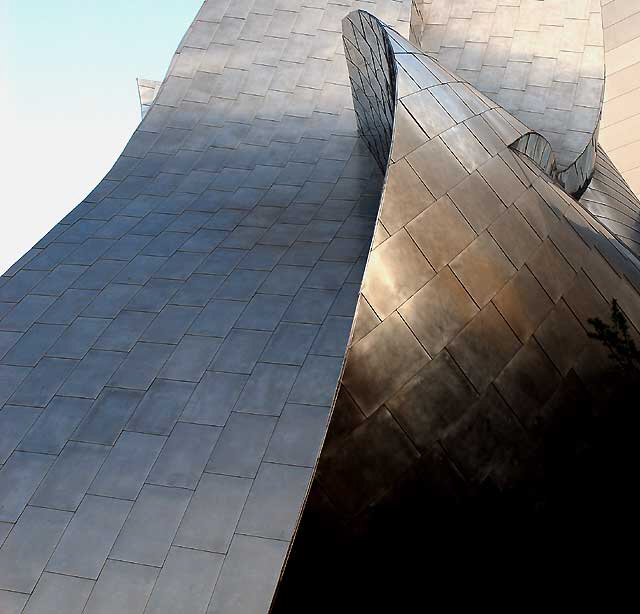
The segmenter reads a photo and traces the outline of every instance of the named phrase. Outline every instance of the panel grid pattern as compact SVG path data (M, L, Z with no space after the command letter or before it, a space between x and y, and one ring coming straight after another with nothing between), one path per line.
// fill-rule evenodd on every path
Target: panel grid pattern
M460 0L425 0L418 2L423 19L421 37L417 42L420 47L527 125L546 137L553 146L560 168L568 167L587 145L598 123L604 84L604 46L600 3L596 0Z
M409 470L425 463L457 473L468 484L508 481L514 470L506 460L518 455L576 382L590 394L590 376L602 367L603 356L585 335L587 317L608 316L608 302L617 297L637 333L640 328L640 264L624 245L637 250L637 200L601 149L593 159L603 80L601 16L598 2L554 0L413 0L207 0L188 30L151 107L113 168L94 191L0 278L0 612L22 613L261 614L267 611L297 524L325 435L311 499L343 522L356 522L366 508L391 494ZM543 171L574 162L582 151L597 170L580 206Z
M0 612L104 614L260 613L266 612L305 496L338 379L378 206L382 176L358 134L341 39L341 20L351 9L365 6L408 33L409 1L335 2L324 0L207 0L184 37L151 107L113 168L97 188L0 279Z
M490 478L500 486L513 478L518 466L517 458L536 442L558 403L579 383L580 394L601 394L591 377L602 369L602 349L585 335L588 317L608 317L610 299L616 297L639 335L640 264L609 231L564 192L527 156L508 148L523 135L521 123L495 107L428 56L415 49L371 16L352 14L344 29L355 48L356 30L365 38L391 39L397 69L397 101L391 153L373 245L365 273L332 421L318 464L311 505L320 505L324 515L357 527L373 504L392 497L405 478L420 467L431 476L457 475L470 487ZM357 62L348 65L354 81L359 83L365 74ZM354 88L355 95L368 92L367 88ZM364 102L357 108L381 108ZM386 61L380 53L374 61Z

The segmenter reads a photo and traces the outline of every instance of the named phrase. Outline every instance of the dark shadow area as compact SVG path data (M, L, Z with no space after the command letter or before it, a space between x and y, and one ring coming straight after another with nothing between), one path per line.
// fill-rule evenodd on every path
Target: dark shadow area
M316 482L314 486L272 609L272 614L324 612L422 612L439 605L521 609L524 605L552 608L568 603L572 612L579 604L612 608L634 585L638 517L636 464L638 428L638 369L625 369L612 359L610 368L586 385L571 371L549 410L544 423L531 427L531 444L513 449L503 461L504 475L491 475L476 485L464 481L438 444L386 498L344 526L332 521L332 513Z

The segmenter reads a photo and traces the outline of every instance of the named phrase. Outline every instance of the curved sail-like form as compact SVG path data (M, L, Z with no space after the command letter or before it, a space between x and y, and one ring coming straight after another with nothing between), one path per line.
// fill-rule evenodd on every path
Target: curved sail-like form
M368 510L395 497L410 476L428 467L434 484L453 471L470 487L489 480L501 487L516 478L526 456L564 401L606 395L606 354L585 334L589 317L607 318L615 297L636 332L640 327L640 265L635 256L639 205L623 179L597 145L603 73L600 11L590 2L450 2L290 0L207 0L189 29L150 108L114 167L92 193L2 277L0 284L0 569L0 611L40 613L46 607L89 614L260 614L267 612L311 485L307 510L346 530L358 531ZM430 55L436 30L443 35L437 59Z
M544 136L552 146L559 170L555 175L569 192L580 196L588 187L595 172L599 186L580 202L638 256L640 251L637 245L640 234L640 201L616 170L619 180L607 181L606 154L596 151L601 124L604 132L601 144L619 160L624 176L633 181L637 158L635 101L640 84L635 66L640 48L637 44L640 23L635 3L622 0L595 2L564 0L533 1L515 0L500 6L494 2L453 2L449 0L414 1L411 41L533 130ZM609 76L605 90L605 70Z
M586 377L599 364L600 352L586 337L587 318L598 316L607 319L608 304L614 297L638 327L640 269L636 258L543 171L551 156L544 138L522 146L523 135L534 136L518 121L424 53L408 44L370 15L356 12L345 19L345 45L362 132L374 151L388 151L385 187L340 385L331 436L322 451L316 480L337 514L347 522L390 492L406 473L439 446L469 481L481 480L492 473L508 481L508 468L502 465L507 451L544 417L555 398L575 375ZM488 426L498 436L486 441L480 436Z
M324 0L206 0L184 37L149 111L103 182L0 280L0 402L0 500L0 612L37 611L46 604L60 612L131 614L171 613L248 614L266 612L305 496L336 388L379 201L382 175L358 133L342 40L342 20L352 5ZM380 0L366 6L400 31L408 34L410 1Z
M372 566L388 564L380 539L394 540L394 523L401 523L414 504L425 514L448 497L459 497L486 486L505 490L520 480L522 469L539 461L543 439L566 414L617 398L602 346L587 337L590 318L608 319L611 301L616 298L637 333L640 322L640 261L623 244L634 246L596 203L596 192L631 203L635 198L602 150L593 146L586 192L578 202L563 187L551 143L370 15L359 11L344 19L345 47L361 132L385 171L385 186L329 431L321 453L301 529L306 541L296 549L276 612L288 612L287 601L314 586L300 570L316 558L329 565L322 551L328 541L335 547L371 548ZM415 527L423 535L420 548L445 541L436 539L443 525ZM359 558L353 554L332 580L340 582L351 566L365 565L368 550ZM356 538L374 531L385 513L392 519L370 544ZM411 552L410 544L399 548L400 556ZM420 511L409 517L420 523Z

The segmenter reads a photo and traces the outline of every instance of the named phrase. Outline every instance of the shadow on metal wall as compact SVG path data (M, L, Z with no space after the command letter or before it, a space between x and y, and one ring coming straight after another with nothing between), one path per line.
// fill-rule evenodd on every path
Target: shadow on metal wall
M558 214L553 224L574 228L557 245L576 272L558 294L537 276L554 301L529 330L517 332L521 341L485 381L477 375L485 365L465 370L470 393L452 401L432 392L446 369L425 376L404 357L385 358L387 342L379 336L356 354L353 348L394 313L425 281L409 291L399 283L387 285L407 294L401 299L375 285L383 274L402 277L391 264L385 268L370 255L361 296L382 313L367 330L362 311L357 315L331 423L308 500L271 613L424 611L439 604L499 605L513 597L545 605L550 598L593 599L625 584L625 562L619 547L630 540L636 514L633 493L638 372L621 371L609 358L607 348L587 336L587 320L607 312L607 304L624 286L620 273L633 277L634 261L600 225L574 215L580 208L541 171L550 154L539 142L539 160L524 147L520 154L499 154L526 177L517 194L534 195ZM385 190L372 254L392 236L385 224L401 236L404 225L414 238L427 226L418 210L410 210L414 221L392 219L419 205L400 196L407 184L390 184L389 175L406 152L407 141L422 148L425 136L409 129L388 98L395 95L394 62L426 81L424 65L437 75L438 68L395 37L392 42L379 35L373 19L345 28L347 58L357 70L351 73L360 130L383 169L391 150ZM526 356L537 351L546 361L533 332L547 318L557 332L559 312L571 309L578 318L564 340L576 349L560 348L563 364L544 370ZM413 155L410 164L426 183L448 182L435 198L444 197L462 177L435 177L427 170L436 158ZM477 94L445 74L443 83L453 83L480 115L494 117ZM606 257L611 268L595 281L588 281L589 260ZM454 363L444 347L456 358L450 335L427 360ZM418 374L413 385L406 373L384 373L395 359ZM429 137L434 135L433 117L426 112L415 119ZM399 309L416 337L420 338L419 321L403 306ZM499 339L478 332L478 342L499 353ZM392 436L395 418L413 448ZM575 259L567 251L579 234L582 257ZM490 201L475 193L471 199L476 210L486 209ZM639 297L631 290L625 310L635 311ZM525 276L534 258L523 258L518 266ZM522 159L521 153L538 162L538 171ZM443 141L452 124L443 115ZM491 308L490 295L479 303L482 311ZM524 313L528 301L523 297L515 312ZM424 317L430 327L437 311L431 310ZM382 42L367 40L367 26ZM442 84L432 85L434 97L442 94ZM515 331L518 323L501 309ZM477 294L487 292L487 285L480 282ZM349 424L349 412L362 414ZM503 203L510 209L517 196ZM357 41L351 53L349 35ZM476 298L472 283L465 289Z
M339 524L327 510L323 493L315 482L271 613L276 614L327 612L421 612L437 606L515 607L517 600L542 607L563 603L596 605L601 598L610 608L634 586L628 558L636 543L638 507L633 490L636 478L637 389L640 379L634 380L611 364L588 382L588 389L600 389L602 394L596 399L576 375L568 377L549 412L549 420L529 442L516 442L503 459L512 476L508 484L499 486L491 476L475 485L454 469L439 444L392 489L384 499L369 507L350 524ZM490 443L493 434L488 430L483 434Z

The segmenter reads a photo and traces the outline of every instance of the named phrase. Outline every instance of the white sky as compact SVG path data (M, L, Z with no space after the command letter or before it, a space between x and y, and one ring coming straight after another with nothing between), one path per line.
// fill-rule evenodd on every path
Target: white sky
M4 271L92 190L107 172L123 148L141 118L135 77L161 80L180 39L202 3L196 0L0 0L0 116L3 120L0 153L0 206L2 210L0 229L0 271Z

